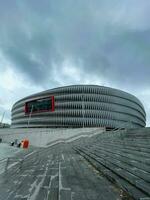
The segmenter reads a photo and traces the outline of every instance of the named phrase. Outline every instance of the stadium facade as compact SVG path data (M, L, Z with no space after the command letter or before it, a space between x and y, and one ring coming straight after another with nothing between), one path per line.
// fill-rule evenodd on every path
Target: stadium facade
M105 127L109 129L114 128L132 128L145 127L146 123L146 116L144 108L141 102L134 96L130 94L123 91L107 87L94 85L71 85L73 86L68 86L56 88L44 91L24 98L20 100L13 105L11 115L12 121L11 128L32 127L86 127Z

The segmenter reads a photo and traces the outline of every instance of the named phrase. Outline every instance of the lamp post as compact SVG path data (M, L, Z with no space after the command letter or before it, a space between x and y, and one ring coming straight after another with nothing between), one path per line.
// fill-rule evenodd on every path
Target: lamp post
M33 107L35 106L32 105L30 113L28 119L27 128L29 128L29 125L31 117L33 111Z
M5 112L3 112L3 113L0 124L1 126L2 127L4 126L2 125L5 114Z

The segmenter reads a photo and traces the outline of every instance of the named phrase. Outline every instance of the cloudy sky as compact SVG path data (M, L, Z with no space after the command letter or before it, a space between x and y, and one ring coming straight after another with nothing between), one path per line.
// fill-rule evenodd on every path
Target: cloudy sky
M31 0L0 0L0 119L5 110L4 122L10 122L10 111L13 103L23 97L30 94L54 87L71 84L95 84L113 87L124 90L133 94L139 98L144 104L147 114L147 126L150 126L150 30L150 0L127 0L123 1L117 0Z

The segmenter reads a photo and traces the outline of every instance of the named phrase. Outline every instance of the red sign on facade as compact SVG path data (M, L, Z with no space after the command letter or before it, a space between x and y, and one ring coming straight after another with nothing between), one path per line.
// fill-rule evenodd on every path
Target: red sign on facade
M50 97L41 98L26 102L25 105L25 114L35 113L46 112L53 112L55 109L55 101L54 96L50 96Z

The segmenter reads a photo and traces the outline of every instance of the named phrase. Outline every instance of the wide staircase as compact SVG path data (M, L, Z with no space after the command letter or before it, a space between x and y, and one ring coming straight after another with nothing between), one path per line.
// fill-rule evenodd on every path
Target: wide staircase
M101 173L107 177L107 178L113 182L119 187L120 187L131 196L135 199L139 199L142 200L146 199L150 199L150 128L143 128L141 129L135 129L112 131L102 133L91 138L83 142L79 141L77 145L73 147L75 151L85 158L89 162Z

